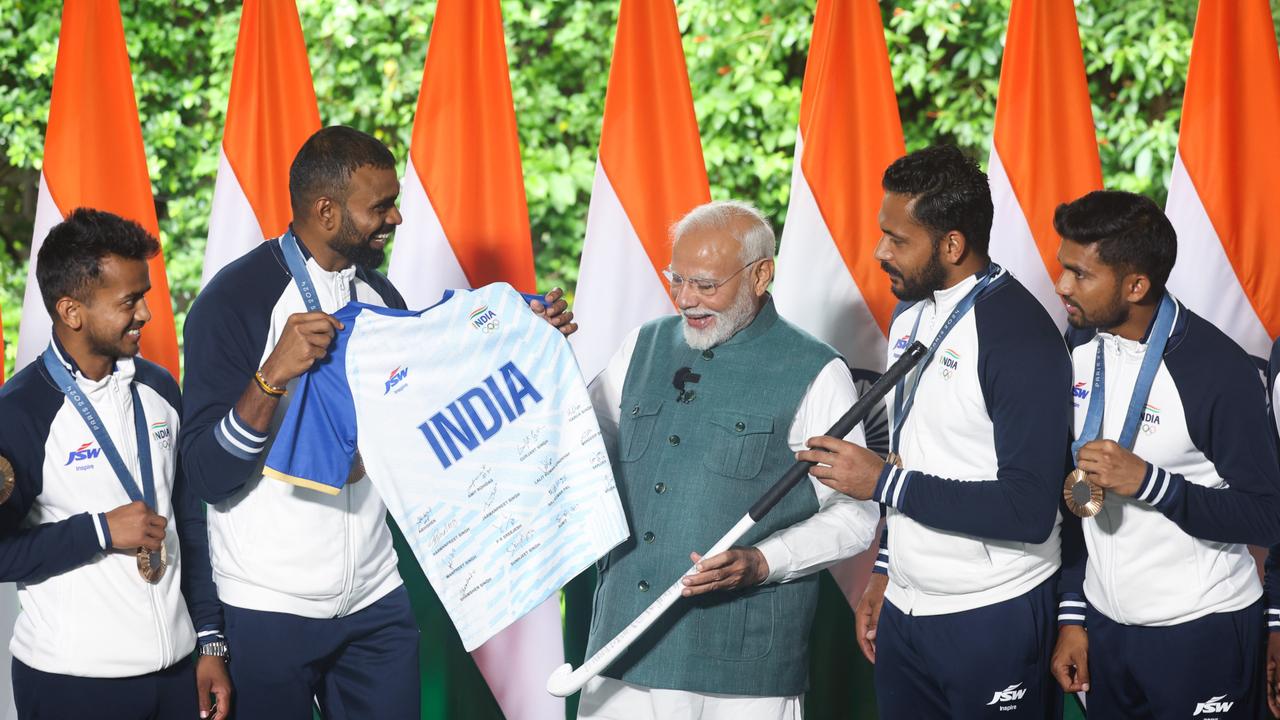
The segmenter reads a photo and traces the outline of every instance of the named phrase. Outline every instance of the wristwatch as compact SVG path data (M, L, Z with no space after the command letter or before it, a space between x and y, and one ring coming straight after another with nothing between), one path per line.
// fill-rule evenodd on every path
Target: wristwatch
M213 656L222 658L224 661L229 660L229 649L225 640L214 640L199 646L197 651L199 656Z

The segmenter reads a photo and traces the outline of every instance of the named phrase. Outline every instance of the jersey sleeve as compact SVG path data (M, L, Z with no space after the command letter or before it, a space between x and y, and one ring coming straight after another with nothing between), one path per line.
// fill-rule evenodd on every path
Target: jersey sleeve
M345 372L345 349L353 323L347 321L347 329L339 334L332 353L300 378L291 394L291 401L262 470L265 476L336 496L346 483L357 449L357 428L354 402Z

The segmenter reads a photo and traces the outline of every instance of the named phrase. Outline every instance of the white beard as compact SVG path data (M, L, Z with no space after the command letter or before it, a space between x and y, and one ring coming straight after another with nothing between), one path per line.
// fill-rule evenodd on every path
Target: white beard
M705 329L694 328L686 322L682 324L685 341L694 350L705 350L723 343L749 324L754 319L756 312L756 299L749 284L744 282L740 287L739 293L732 305L724 311L713 311L699 308L682 311L682 315L686 318L714 317L714 322Z

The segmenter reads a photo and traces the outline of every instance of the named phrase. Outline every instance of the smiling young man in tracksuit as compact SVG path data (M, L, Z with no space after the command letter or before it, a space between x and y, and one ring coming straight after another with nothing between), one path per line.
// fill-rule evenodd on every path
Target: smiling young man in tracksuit
M898 159L885 171L882 184L886 192L879 218L883 236L875 252L901 304L889 330L890 364L916 339L932 352L888 397L893 456L888 463L868 450L829 437L813 438L798 458L817 463L811 474L852 497L876 499L887 507L887 543L858 611L859 642L875 665L877 704L883 718L1046 718L1061 712L1061 696L1048 673L1054 628L1055 576L1059 568L1058 508L1069 430L1069 360L1063 340L1043 307L1018 281L992 263L987 254L993 207L986 176L954 147L934 147ZM863 642L873 626L875 642Z
M1061 628L1053 663L1054 673L1066 691L1086 690L1090 718L1256 718L1263 707L1263 627L1262 589L1247 544L1269 545L1280 539L1280 465L1266 410L1265 391L1255 363L1225 334L1175 300L1164 288L1176 256L1176 233L1161 209L1147 198L1130 193L1097 191L1057 208L1053 223L1062 239L1058 258L1064 268L1055 288L1067 307L1073 345L1076 465L1086 476L1076 505L1104 491L1101 507L1087 506L1084 519L1064 524Z
M174 436L181 424L178 385L165 369L136 356L149 314L144 294L150 287L146 260L159 251L159 243L136 224L105 212L81 209L51 230L38 254L36 274L43 300L54 321L52 342L44 354L14 376L0 393L0 581L17 582L21 607L12 639L14 697L20 718L107 717L126 720L228 717L230 701L220 609L210 571L203 509L180 473ZM210 692L217 696L216 714L210 713ZM200 659L191 658L198 643Z

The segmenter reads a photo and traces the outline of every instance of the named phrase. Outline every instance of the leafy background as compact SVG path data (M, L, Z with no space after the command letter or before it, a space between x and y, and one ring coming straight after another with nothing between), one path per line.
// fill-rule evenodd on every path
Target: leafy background
M240 12L232 0L121 0L122 11L176 314L180 324L198 288ZM502 0L511 72L540 287L571 286L576 282L618 3L586 0ZM812 21L813 0L676 0L713 197L754 201L781 227L785 220L800 95ZM1111 187L1146 193L1163 204L1175 146L1196 5L1195 0L1076 0L1105 181ZM991 136L1009 0L881 0L888 45L908 150L943 141L954 143L985 164ZM323 122L354 125L381 138L404 162L435 3L418 0L297 0ZM0 0L0 303L4 319L6 375L12 371L62 5L56 0ZM1270 1L1280 26L1280 0Z

